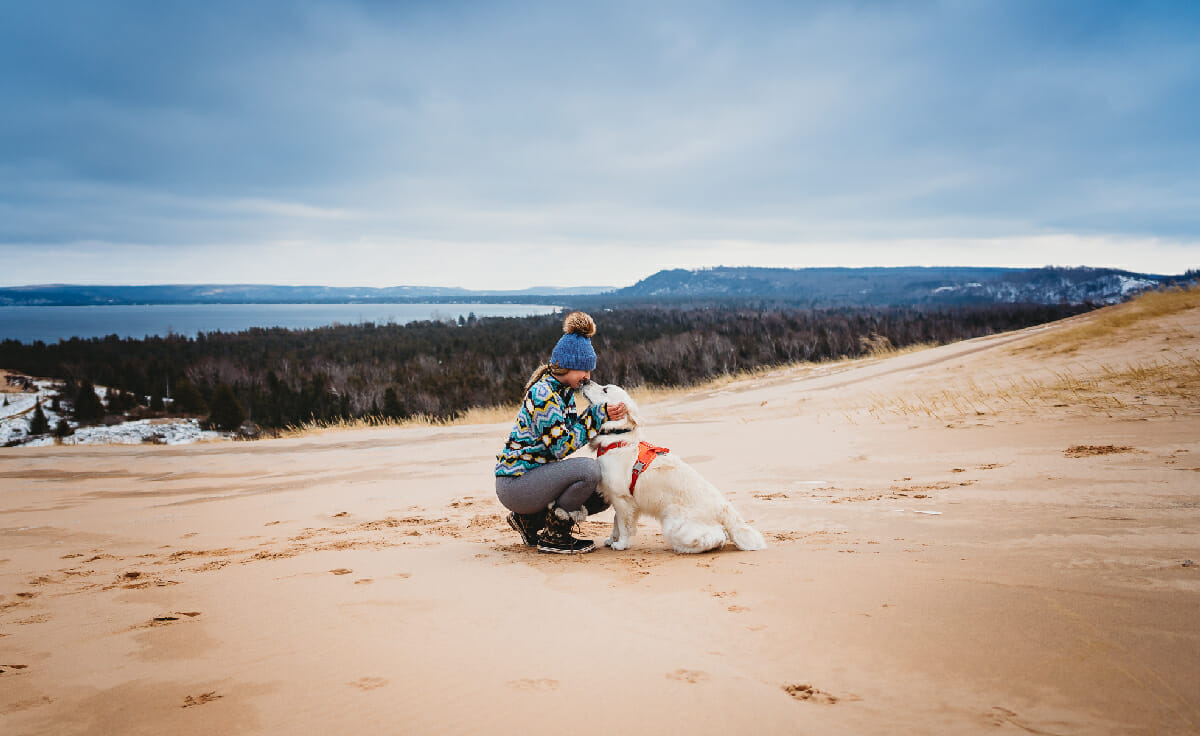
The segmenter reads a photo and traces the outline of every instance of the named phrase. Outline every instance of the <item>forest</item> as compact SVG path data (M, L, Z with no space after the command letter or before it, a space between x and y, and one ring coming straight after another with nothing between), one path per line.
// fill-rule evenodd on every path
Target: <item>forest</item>
M0 366L32 375L62 379L69 389L62 393L69 403L80 386L101 385L117 389L124 403L173 408L176 412L209 417L214 424L240 423L242 415L264 429L371 416L400 419L417 415L450 419L468 409L516 402L530 373L545 360L561 333L561 315L520 318L475 318L473 314L454 322L337 326L308 330L268 329L140 339L98 338L27 344L12 340L0 341ZM885 346L898 348L921 343L940 344L1027 327L1087 311L1091 305L996 304L976 306L857 309L767 309L733 305L704 308L647 307L593 311L599 329L593 341L600 360L593 378L630 387L688 385L747 369L859 356Z

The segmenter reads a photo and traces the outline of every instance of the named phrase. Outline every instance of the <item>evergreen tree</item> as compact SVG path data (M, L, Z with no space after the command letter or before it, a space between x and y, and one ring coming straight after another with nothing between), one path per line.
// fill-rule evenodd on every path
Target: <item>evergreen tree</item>
M149 408L153 411L164 411L164 403L162 395L156 392L151 396Z
M223 431L233 431L239 428L245 419L245 412L242 406L238 401L231 387L224 383L219 383L214 390L211 402L211 413L207 420L208 424Z
M172 413L180 414L199 415L205 414L208 410L208 406L200 392L193 384L187 381L180 381L176 387Z
M80 385L74 401L74 414L76 421L82 424L92 424L102 421L105 415L105 409L91 381L84 381Z
M125 405L122 392L118 389L113 388L109 390L106 396L106 409L108 414L122 414L125 409Z
M398 397L394 386L390 386L384 390L383 399L383 408L382 413L384 417L391 418L399 418L403 416L404 408Z
M40 401L37 401L35 411L29 422L29 435L43 435L49 432L50 429L48 420L42 408Z
M61 438L68 436L74 433L74 431L65 418L60 418L55 426L54 433L56 437Z
M108 409L110 414L123 414L137 407L140 403L137 397L134 393L117 389L112 389L108 395Z

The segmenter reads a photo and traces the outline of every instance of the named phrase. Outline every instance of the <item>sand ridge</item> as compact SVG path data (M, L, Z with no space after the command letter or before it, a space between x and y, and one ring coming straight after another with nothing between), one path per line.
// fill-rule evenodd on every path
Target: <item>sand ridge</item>
M1200 410L1184 401L1200 328L1200 310L1189 308L1139 323L1131 335L1101 333L1064 352L1049 338L1083 320L872 360L785 369L721 387L667 395L646 407L651 441L671 447L721 488L768 540L768 550L681 556L667 550L653 522L644 523L630 550L569 557L541 555L519 544L491 490L491 464L508 425L363 429L263 442L164 447L17 448L0 454L0 725L5 734L382 732L441 733L618 732L1180 734L1200 731L1200 547ZM1132 392L1117 407L1052 382L1063 373ZM1174 365L1174 383L1120 387L1125 366ZM582 525L593 538L607 536L610 512Z

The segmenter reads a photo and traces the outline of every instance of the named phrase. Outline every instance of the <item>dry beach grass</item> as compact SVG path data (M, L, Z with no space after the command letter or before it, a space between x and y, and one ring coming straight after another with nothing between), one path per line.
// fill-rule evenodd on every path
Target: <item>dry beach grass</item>
M1011 359L962 376L936 389L927 385L915 393L871 394L866 402L853 406L874 415L883 413L951 419L1001 413L1054 411L1060 413L1138 416L1185 413L1200 404L1200 345L1197 341L1193 316L1200 305L1200 288L1149 293L1133 301L1062 322L1056 329L1033 328L1025 331L1037 335L1010 348Z
M177 446L11 448L0 457L0 729L6 734L266 734L311 732L454 733L627 732L873 734L915 733L1186 734L1200 725L1200 458L1200 405L1196 396L1200 317L1193 293L1167 309L1138 302L1026 331L862 360L778 369L701 388L642 397L655 443L671 447L722 489L768 538L769 550L682 556L668 552L649 523L630 550L566 558L538 554L518 545L490 488L492 457L507 430L509 411L482 415L478 424L373 427L305 433L275 441ZM606 515L584 525L593 537L606 535Z

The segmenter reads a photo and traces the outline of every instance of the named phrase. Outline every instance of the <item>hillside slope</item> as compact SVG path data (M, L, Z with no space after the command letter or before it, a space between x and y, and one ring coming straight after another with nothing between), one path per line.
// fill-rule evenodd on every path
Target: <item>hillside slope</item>
M1106 268L1046 268L1032 269L949 267L849 268L721 268L661 271L629 287L616 291L613 295L625 299L772 299L817 306L875 306L929 304L1034 303L1047 304L1117 303L1143 290L1187 280L1188 278L1136 273Z
M324 432L286 440L170 447L15 448L1 457L5 504L0 531L0 715L6 733L265 733L385 731L526 734L532 724L569 722L579 734L643 731L865 734L924 733L1192 733L1200 729L1200 551L1200 403L1196 399L1200 305L1193 291L1093 312L1062 323L915 352L792 368L694 391L646 395L647 435L712 480L768 539L768 550L681 556L666 550L654 522L645 520L631 550L562 558L521 547L492 492L492 466L509 424ZM596 539L607 534L608 512L582 525Z

